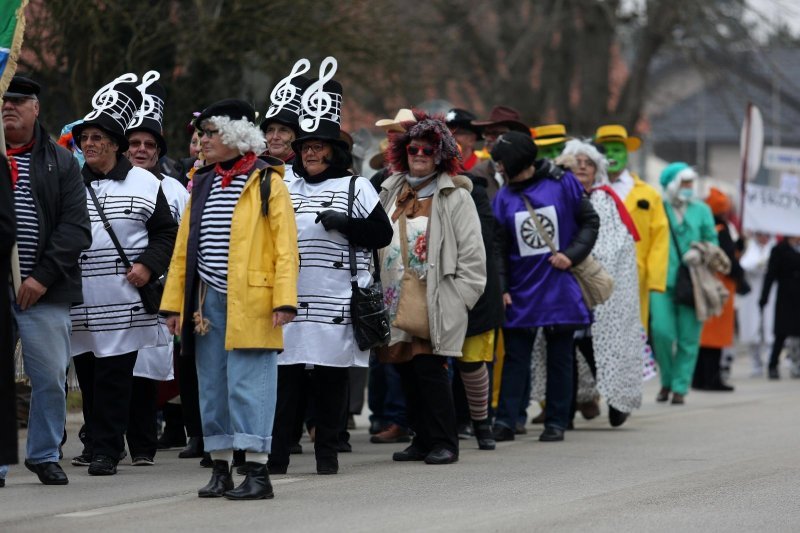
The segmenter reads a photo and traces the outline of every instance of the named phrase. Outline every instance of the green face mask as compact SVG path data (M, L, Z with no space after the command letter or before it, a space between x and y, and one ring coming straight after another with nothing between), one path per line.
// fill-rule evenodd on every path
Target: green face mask
M609 162L609 172L614 173L618 173L627 167L628 161L628 152L624 143L616 141L603 143L606 150L606 157Z
M565 147L565 143L558 143L538 148L538 153L539 157L545 158L553 160L557 158L561 154Z

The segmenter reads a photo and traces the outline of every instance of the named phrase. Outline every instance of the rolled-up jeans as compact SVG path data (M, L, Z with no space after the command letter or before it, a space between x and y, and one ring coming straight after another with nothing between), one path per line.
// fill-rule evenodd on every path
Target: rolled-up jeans
M63 438L66 416L66 398L65 394L66 372L71 359L70 340L71 330L70 307L69 303L43 303L39 302L23 312L16 305L12 306L13 313L22 343L25 372L31 381L31 396L26 449L26 457L29 463L59 462L59 447Z
M211 452L232 449L245 450L260 453L271 452L272 432L276 406L277 384L277 351L265 349L243 349L225 350L225 341L227 314L227 295L208 286L203 306L203 314L211 324L209 332L203 336L196 336L196 360L201 418L205 452Z

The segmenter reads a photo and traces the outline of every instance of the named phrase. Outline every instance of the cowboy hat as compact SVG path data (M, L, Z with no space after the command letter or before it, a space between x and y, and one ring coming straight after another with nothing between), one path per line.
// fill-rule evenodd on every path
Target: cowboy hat
M621 142L625 145L628 152L633 152L639 149L641 145L641 140L637 137L629 136L625 127L621 125L602 125L597 130L594 139L595 143Z
M370 168L375 170L379 170L385 166L385 152L389 145L388 139L383 139L379 145L379 151L370 158L369 163Z
M388 131L404 132L405 128L401 124L405 122L417 122L411 109L401 108L397 113L393 119L384 119L378 120L374 125Z
M500 125L508 127L511 131L517 131L530 135L530 129L521 121L521 117L518 111L508 106L494 106L491 111L488 120L482 121L472 121L471 124L476 127L484 128L490 126L495 126Z

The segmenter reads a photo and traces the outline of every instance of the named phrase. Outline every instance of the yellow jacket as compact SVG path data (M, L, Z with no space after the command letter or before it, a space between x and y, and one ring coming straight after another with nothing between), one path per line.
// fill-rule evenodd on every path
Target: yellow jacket
M649 291L665 292L666 288L667 274L669 259L669 227L661 196L652 186L643 181L635 174L631 173L634 180L634 186L623 202L633 219L640 238L636 244L637 248L637 263L639 276L640 298L640 305L642 313L642 323L647 331L648 326L649 306Z
M282 350L283 346L282 328L272 326L273 312L277 309L296 309L299 262L295 216L289 193L283 181L284 166L273 159L273 172L269 172L271 188L268 217L262 216L259 174L257 169L250 175L234 211L232 220L228 263L227 318L225 350L254 348ZM202 208L214 177L214 171L195 174L191 198L182 217L161 306L163 312L176 312L181 314L183 343L193 350L193 313L198 309L197 284L197 246ZM270 166L259 160L259 167Z

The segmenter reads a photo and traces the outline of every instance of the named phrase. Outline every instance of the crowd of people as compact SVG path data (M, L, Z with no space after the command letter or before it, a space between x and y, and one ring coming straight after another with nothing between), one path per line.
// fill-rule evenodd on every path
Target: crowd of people
M341 128L343 88L335 79L336 60L326 57L313 79L309 60L300 60L272 90L264 113L235 97L212 103L190 118L188 158L169 153L162 126L167 96L156 71L118 76L94 94L91 111L53 140L39 121L39 83L16 75L3 97L3 120L8 164L0 164L0 274L11 281L0 302L3 347L1 399L13 402L14 340L18 338L31 396L24 464L47 486L69 483L62 467L68 368L74 365L83 399L82 452L70 462L94 475L113 475L128 454L133 466L154 466L158 449L181 447L180 458L199 458L212 477L197 495L242 500L272 498L270 475L286 474L305 430L313 442L318 475L338 474L338 454L351 451L349 428L367 389L372 444L408 444L392 460L451 465L470 438L484 451L527 432L531 402L542 405L540 442L562 442L580 412L586 420L598 416L604 399L610 426L619 428L642 403L642 384L657 362L661 385L656 401L684 405L689 389L732 391L727 379L738 307L738 334L752 357L754 375L763 375L763 355L769 351L768 377L779 379L779 358L786 343L800 332L790 304L800 292L800 237L740 236L731 220L731 200L716 188L701 198L698 173L685 162L671 162L660 175L661 192L635 174L627 162L641 141L618 124L600 125L591 137L571 136L561 123L528 127L514 108L497 104L484 120L459 107L442 116L408 108L374 125L386 134L379 153L363 163L353 157L353 138ZM0 465L16 464L16 417L0 409ZM364 318L355 294L379 289L385 309ZM366 319L373 327L371 344L363 341ZM0 487L9 467L0 466Z

